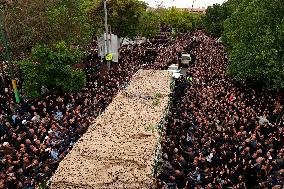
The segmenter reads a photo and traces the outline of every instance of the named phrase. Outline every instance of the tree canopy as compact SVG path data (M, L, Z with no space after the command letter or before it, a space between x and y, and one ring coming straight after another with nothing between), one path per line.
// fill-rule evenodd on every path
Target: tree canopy
M138 0L111 0L107 2L108 16L108 23L111 27L111 31L115 34L121 37L135 38L139 32L139 20L141 19L147 8L146 3ZM101 32L104 31L104 0L97 0L88 10L88 14L91 19L94 26L95 27L100 30L99 33L103 33Z
M222 40L226 46L226 50L229 56L230 63L228 69L228 73L237 81L273 90L284 89L283 47L284 2L280 0L229 0L221 5L215 5L207 9L204 20L204 24L208 34L217 37L222 36Z
M191 13L187 10L180 9L172 7L173 8L165 8L159 7L158 9L152 10L147 9L147 6L144 2L136 0L109 0L107 4L108 14L108 23L111 27L112 32L120 37L127 37L132 39L140 35L147 37L151 37L155 35L159 30L161 24L171 25L175 30L179 32L192 31L197 28L201 25L202 21L203 14ZM104 31L104 15L103 0L97 0L93 5L89 6L88 10L89 16L92 20L93 25L100 30L99 33L103 33L101 32Z
M86 83L86 78L84 72L80 70L75 69L71 66L80 61L82 54L78 49L71 49L67 47L66 43L60 42L50 47L48 47L43 45L39 45L33 48L31 54L27 59L17 62L20 67L22 73L24 78L24 84L23 88L29 97L39 97L41 93L42 86L55 93L68 92L78 91L84 87Z
M223 3L223 5L218 4L214 4L211 8L211 6L207 8L206 13L204 19L204 25L206 29L208 34L215 37L219 37L222 35L224 28L224 26L223 25L228 16L228 12L226 7Z
M284 86L284 69L283 65L284 59L284 4L283 0L244 0L238 9L225 22L224 29L225 27L224 35L230 60L229 72L236 80L249 83L270 89L282 89Z
M32 48L39 44L44 44L49 46L55 43L55 42L64 40L69 45L79 45L84 46L90 42L92 35L92 29L87 18L81 1L75 0L64 0L60 1L48 0L18 0L16 1L10 1L10 3L5 6L3 13L5 25L5 28L7 32L14 58L18 58L23 53L28 54Z
M233 14L237 9L242 2L242 0L229 0L221 4L214 4L213 6L209 6L206 11L203 22L205 28L208 34L214 37L220 37L222 34L224 30L224 24L225 20Z
M178 32L183 32L192 31L198 28L201 24L203 16L203 13L192 13L187 10L180 9L173 7L172 8L164 9L160 10L159 13L162 19L161 23L162 22L164 24L169 25L173 28Z
M153 11L145 11L139 21L139 30L138 28L139 35L143 36L144 37L149 38L153 37L160 31L160 27L161 19L158 13L157 13Z

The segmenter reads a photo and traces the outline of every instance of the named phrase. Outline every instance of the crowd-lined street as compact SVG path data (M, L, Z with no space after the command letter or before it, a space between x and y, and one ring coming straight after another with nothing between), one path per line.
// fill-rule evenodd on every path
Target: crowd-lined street
M58 95L46 94L44 99L28 99L23 92L20 104L13 103L13 94L9 85L10 81L5 77L0 93L0 188L38 188L40 183L48 180L57 168L58 164L72 148L74 144L86 130L93 119L103 112L114 96L131 80L131 76L139 69L166 69L170 64L179 62L178 52L184 51L192 54L197 58L176 82L173 106L170 112L169 121L165 128L162 144L164 165L158 177L157 188L261 188L283 185L284 167L283 161L284 155L284 136L283 124L284 118L281 97L253 89L249 87L236 85L226 74L226 69L228 62L223 46L214 39L208 37L201 32L182 34L173 40L168 33L161 33L158 37L140 45L126 45L120 48L120 62L113 65L109 75L105 73L103 64L95 53L86 60L87 86L82 92ZM18 84L21 84L20 74L18 74ZM145 54L146 48L150 50ZM188 80L192 76L192 81Z

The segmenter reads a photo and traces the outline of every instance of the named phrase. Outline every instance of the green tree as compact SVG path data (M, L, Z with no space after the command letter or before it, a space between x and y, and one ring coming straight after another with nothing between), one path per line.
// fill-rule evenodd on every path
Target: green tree
M155 12L151 11L146 11L142 16L139 22L139 28L138 30L141 36L148 38L154 37L159 31L160 29L160 19L159 15Z
M201 29L205 28L204 27L203 24L203 20L205 16L205 14L203 13L192 13L191 15L192 19L191 17L192 23L192 30Z
M214 37L220 37L222 34L224 30L224 24L225 20L231 16L238 8L243 1L244 0L229 0L221 4L214 4L213 6L209 6L206 11L206 13L203 20L203 24L208 34Z
M147 8L146 3L138 0L110 0L107 2L108 16L108 23L111 27L111 32L121 37L135 38L139 32L139 21L143 15ZM89 10L88 14L94 26L100 30L98 33L101 34L104 29L104 3L103 5L104 0L97 0L94 4Z
M62 42L59 42L51 48L49 47L40 45L33 48L29 58L17 62L20 68L23 75L24 81L23 89L27 93L29 97L38 97L40 96L42 85L48 89L52 92L56 93L77 91L81 89L85 86L86 82L86 78L84 72L80 70L72 68L72 65L76 64L81 58L82 52L75 48L71 49L67 47L66 43Z
M19 0L15 1L10 1L10 3L5 6L3 17L4 15L5 27L9 38L10 44L14 57L17 58L23 53L28 54L35 45L44 44L50 46L58 41L64 40L69 46L70 44L84 46L91 41L92 33L92 28L89 22L82 6L82 2L79 0L64 0L60 1L48 0Z
M219 5L221 4L214 4L213 6L209 6L206 11L206 13L204 19L204 25L208 34L215 37L220 37L222 34L224 30L224 22L230 14L229 13L227 6L225 4Z
M196 13L192 13L187 10L184 10L173 7L166 9L159 9L158 11L162 20L161 22L166 25L170 25L173 28L178 32L185 32L192 31L200 27L201 26L203 14Z
M282 89L284 86L284 68L283 64L284 60L284 2L281 0L244 0L237 10L229 19L225 21L225 25L224 38L226 39L227 49L229 54L230 62L228 70L231 75L238 81L256 85L270 89Z
M237 10L244 0L229 0L223 3L227 8L228 11L230 15L232 14Z

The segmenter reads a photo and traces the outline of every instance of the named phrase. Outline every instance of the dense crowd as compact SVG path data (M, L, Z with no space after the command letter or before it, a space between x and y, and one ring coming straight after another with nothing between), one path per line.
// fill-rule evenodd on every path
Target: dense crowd
M120 89L124 88L138 69L166 69L171 64L180 61L182 51L186 51L195 57L186 74L176 81L173 103L163 137L163 166L159 175L157 184L159 188L269 188L284 184L284 166L283 162L284 152L284 134L283 125L284 121L282 99L274 94L269 94L264 91L250 88L244 85L239 86L226 76L226 69L228 61L222 45L200 32L183 34L174 39L166 32L153 39L134 45L123 45L120 49L120 59L118 63L112 63L110 73L105 72L106 66L95 51L86 61L86 72L88 82L86 88L77 93L53 94L43 91L45 99L30 99L21 91L21 103L15 104L9 80L6 73L1 75L0 100L0 188L18 189L16 188L34 189L38 188L40 183L48 180L57 168L58 164L72 148L74 144L86 130L91 123L107 106ZM22 78L18 75L18 82L21 86Z
M190 66L186 75L177 80L173 99L173 103L163 137L162 147L164 152L162 156L164 163L157 182L158 188L168 189L183 188L189 189L200 188L205 189L240 188L244 189L259 188L282 188L284 184L284 131L283 127L284 121L282 97L273 94L269 94L264 90L251 88L245 85L238 85L225 75L228 62L223 45L199 32L195 32L193 36L184 36L184 41L191 46L180 45L197 58Z
M156 40L148 41L138 45L125 45L120 48L120 62L111 64L111 70L108 75L105 70L105 63L101 61L96 50L96 45L93 46L92 52L86 60L86 64L85 69L88 81L86 88L77 93L63 94L50 94L45 88L43 92L44 99L29 99L22 90L21 93L21 102L17 104L14 100L9 78L7 72L7 68L3 68L4 72L1 73L0 102L0 188L17 189L17 188L32 189L39 188L40 184L48 180L57 168L59 163L72 148L74 144L86 130L93 119L99 115L103 111L120 89L124 88L130 80L132 76L139 68L166 69L167 65L163 62L169 62L177 58L175 53L167 49L174 49L175 42L161 39L168 39L167 34L161 34ZM145 52L145 48L149 48L154 57L145 63L148 56ZM16 73L19 87L22 81L20 74ZM168 58L162 55L168 52Z

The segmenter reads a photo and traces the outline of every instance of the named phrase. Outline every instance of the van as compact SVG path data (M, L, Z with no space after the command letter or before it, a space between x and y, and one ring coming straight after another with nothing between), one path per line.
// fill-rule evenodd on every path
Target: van
M181 72L180 74L181 70L179 68L178 64L173 64L169 66L167 71L172 72L172 77L175 78L179 78L181 76Z
M182 54L182 58L181 63L182 66L189 66L189 65L191 61L191 55L189 54Z

